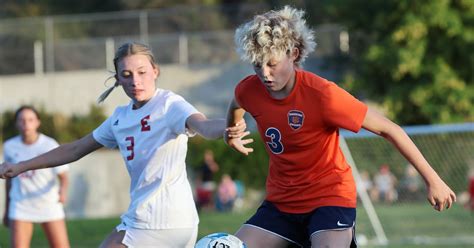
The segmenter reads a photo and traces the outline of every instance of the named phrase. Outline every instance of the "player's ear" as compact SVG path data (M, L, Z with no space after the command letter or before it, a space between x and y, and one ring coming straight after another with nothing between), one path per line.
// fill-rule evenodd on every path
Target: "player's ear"
M153 72L154 70L155 78L155 79L159 77L160 73L160 69L159 65L156 64L152 67L154 67Z
M294 61L299 57L300 53L299 49L295 47L296 48L293 48L290 52L290 56L293 61Z

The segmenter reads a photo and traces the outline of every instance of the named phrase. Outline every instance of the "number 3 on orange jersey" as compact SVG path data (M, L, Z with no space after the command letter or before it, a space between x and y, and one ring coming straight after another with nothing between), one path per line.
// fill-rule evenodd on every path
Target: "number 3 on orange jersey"
M265 131L265 136L270 138L270 142L266 142L266 143L271 151L275 154L280 154L284 151L284 147L282 143L281 142L281 135L280 131L277 128L271 127Z

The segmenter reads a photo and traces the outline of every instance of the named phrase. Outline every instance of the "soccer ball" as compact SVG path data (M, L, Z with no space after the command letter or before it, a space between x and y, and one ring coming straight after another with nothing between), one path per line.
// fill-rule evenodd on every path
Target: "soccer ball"
M240 239L233 235L226 233L225 233L219 232L221 233L216 233L210 234L202 238L196 243L195 248L246 248L246 246Z

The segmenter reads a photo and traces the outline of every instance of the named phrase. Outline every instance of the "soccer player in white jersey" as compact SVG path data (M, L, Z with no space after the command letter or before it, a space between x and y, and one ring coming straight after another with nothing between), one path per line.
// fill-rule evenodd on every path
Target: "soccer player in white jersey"
M242 153L252 152L250 148L244 148L245 144L252 142L252 139L241 139L250 132L243 132L246 126L245 121L226 129L224 119L208 119L180 96L155 86L155 81L161 72L150 49L145 45L137 43L127 43L118 48L114 60L116 83L100 96L99 101L104 100L114 87L121 86L131 101L129 105L118 107L107 120L90 134L74 142L62 145L56 149L38 157L18 164L4 163L0 166L0 178L11 178L27 170L57 166L74 161L102 147L118 147L122 155L131 178L130 196L131 200L128 210L121 216L121 223L102 243L100 247L193 247L197 237L198 217L185 167L185 160L188 136L196 133L208 139L219 138L223 136L237 138L241 141Z
M65 222L65 216L63 205L67 199L68 181L68 165L48 169L27 171L18 175L17 177L7 180L6 195L6 203L3 221L5 226L11 229L10 233L11 247L29 247L33 233L34 223L40 223L48 240L51 247L59 247L57 248L69 247L68 237ZM58 143L53 139L37 131L40 126L40 118L37 111L31 106L22 106L15 112L15 124L21 134L7 140L4 144L4 158L6 162L13 163L18 163L32 158L58 147Z

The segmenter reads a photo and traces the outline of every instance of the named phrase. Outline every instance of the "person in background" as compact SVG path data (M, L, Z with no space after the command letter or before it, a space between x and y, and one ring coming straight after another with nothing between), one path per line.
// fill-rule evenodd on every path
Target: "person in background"
M226 129L225 119L209 119L180 96L168 90L157 88L155 83L160 73L160 69L150 48L144 44L133 42L121 45L117 50L113 61L115 69L115 84L99 97L99 102L103 101L115 87L121 86L131 101L128 105L117 107L113 114L91 133L80 139L60 146L42 155L17 163L7 162L0 164L0 178L12 178L27 171L43 168L54 167L75 161L102 147L118 148L131 178L130 193L131 202L128 209L121 217L121 223L105 238L100 247L162 247L173 248L194 247L197 237L199 220L187 175L185 162L187 150L188 137L198 134L208 139L222 138L224 134L228 137L240 139L240 146L243 152L249 150L243 146L253 140L241 140L249 132L244 132L246 126L244 121Z
M237 191L237 187L235 182L234 182L229 174L223 174L217 190L217 194L216 209L223 212L232 210L234 205L234 201L236 200L238 192Z
M468 188L469 198L468 205L468 209L470 209L471 213L474 214L474 166L470 171L468 181Z
M404 175L400 181L400 186L399 195L398 199L401 200L409 200L407 201L419 200L422 198L423 188L423 183L422 179L419 175L415 168L412 165L408 164L405 169L405 171Z
M3 221L4 225L10 228L10 237L11 247L30 247L34 227L34 223L39 223L43 230L49 243L50 247L65 248L69 247L69 243L65 219L64 205L67 200L68 187L69 183L68 174L68 165L64 165L59 167L37 170L26 171L20 174L15 178L7 179L6 186L6 203ZM41 124L40 117L37 111L34 107L25 105L20 107L15 114L15 123L20 134L4 142L3 146L4 150L4 158L7 163L18 163L32 158L58 147L58 143L53 139L39 132L38 130Z
M428 187L427 199L434 209L440 211L450 207L456 199L455 194L436 173L401 127L375 111L368 109L367 105L358 100L334 83L301 68L302 61L315 49L314 32L308 28L303 17L304 12L288 6L278 10L273 10L257 15L253 19L239 27L235 33L237 50L243 60L252 63L255 73L242 79L235 88L235 96L229 105L227 117L227 126L233 126L242 119L246 111L254 118L269 157L269 169L266 185L266 198L253 216L236 232L236 236L246 243L248 248L273 247L285 247L290 244L302 247L344 247L355 246L356 188L352 172L339 146L339 129L342 128L356 132L363 128L390 141L407 160L419 171ZM228 138L227 143L245 154L250 152L240 147L242 142L238 139Z
M394 202L397 198L397 193L396 189L397 179L390 170L390 167L386 164L380 165L380 167L378 172L374 176L374 183L375 189L376 201L382 201L386 203L390 203Z
M216 184L214 178L215 173L219 170L219 166L215 160L213 151L207 148L204 153L204 159L203 163L199 169L197 178L196 183L197 203L198 211L199 211L203 208L208 208L206 209L212 208L214 203L213 201L213 197L216 190Z

